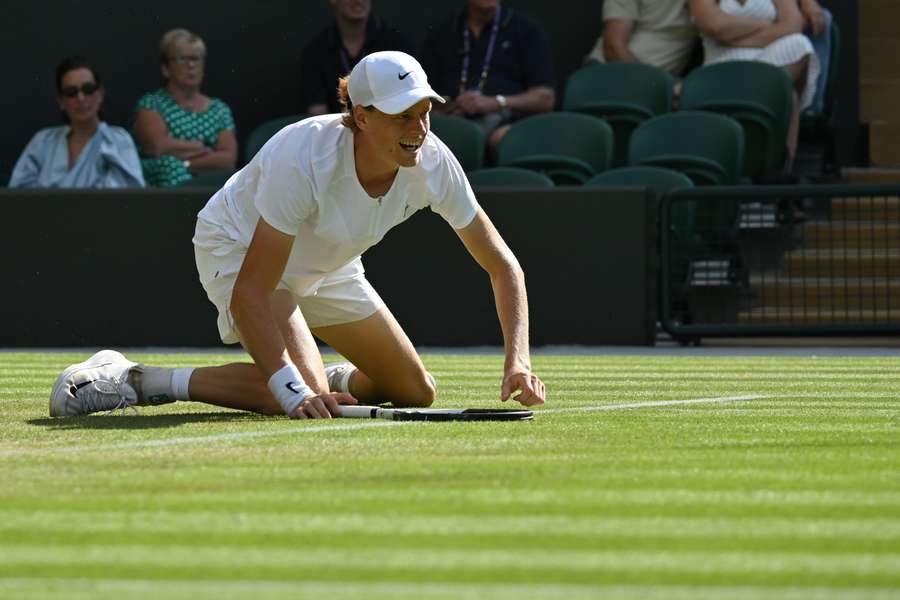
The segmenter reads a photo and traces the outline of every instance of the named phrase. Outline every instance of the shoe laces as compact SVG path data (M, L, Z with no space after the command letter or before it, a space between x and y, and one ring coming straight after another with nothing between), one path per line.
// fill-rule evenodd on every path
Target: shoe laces
M78 391L78 397L82 402L86 413L105 411L107 415L119 410L126 412L130 409L139 415L139 411L135 407L137 400L136 395L128 382L112 376L111 380L97 380Z

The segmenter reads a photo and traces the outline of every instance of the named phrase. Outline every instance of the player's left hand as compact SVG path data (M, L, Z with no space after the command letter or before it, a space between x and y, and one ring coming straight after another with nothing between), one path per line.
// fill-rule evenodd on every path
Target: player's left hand
M538 376L529 371L514 371L505 375L502 386L501 397L501 401L506 402L514 392L518 391L519 393L511 398L516 401L525 406L532 406L544 404L545 400L545 385Z

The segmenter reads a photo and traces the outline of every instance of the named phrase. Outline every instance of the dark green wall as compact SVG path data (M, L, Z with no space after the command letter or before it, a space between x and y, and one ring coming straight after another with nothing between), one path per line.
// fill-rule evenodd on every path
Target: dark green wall
M213 190L161 191L73 191L41 192L0 190L9 228L0 241L5 291L0 309L0 347L97 346L214 346L219 344L213 308L198 282L191 243L195 216ZM654 201L652 195L637 191L560 190L480 192L479 199L525 269L529 292L532 344L652 344L655 333ZM502 342L488 277L468 256L459 239L441 218L426 209L393 231L364 257L368 276L416 345L497 345Z

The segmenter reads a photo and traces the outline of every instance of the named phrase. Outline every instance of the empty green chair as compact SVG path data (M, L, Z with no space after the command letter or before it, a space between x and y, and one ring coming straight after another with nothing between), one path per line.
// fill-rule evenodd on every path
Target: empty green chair
M637 166L613 169L597 176L586 182L585 186L594 187L609 187L638 186L649 187L657 193L660 218L668 206L669 216L670 243L667 251L659 256L659 260L669 260L670 273L674 281L682 281L687 274L690 256L707 249L707 246L697 234L695 222L697 210L696 201L679 201L669 204L663 203L663 196L670 191L694 187L692 180L682 173L669 169L657 167ZM661 229L657 241L662 241ZM662 227L662 218L657 221Z
M479 169L466 174L471 185L476 188L493 187L532 187L547 188L554 187L554 182L547 176L539 172L526 169L511 167L495 167L491 168Z
M466 172L481 168L483 164L486 139L484 131L479 125L472 121L463 117L431 113L431 129L451 150Z
M636 62L618 62L592 65L576 70L566 81L562 107L565 111L578 112L603 118L609 123L615 134L615 153L612 163L616 167L626 164L628 141L633 130L642 122L654 116L665 114L671 110L674 84L672 76L660 68Z
M556 112L533 116L514 122L500 143L498 151L498 166L518 167L537 171L546 175L558 185L580 185L595 175L609 168L613 150L613 132L607 123L598 118L576 113Z
M598 175L587 181L584 185L593 187L642 186L650 187L660 195L674 189L689 187L694 185L690 178L680 172L660 167L636 166L632 167L624 167L610 170Z
M613 169L596 176L587 182L584 186L601 187L641 186L649 187L655 191L659 197L673 190L694 187L692 180L682 173L667 168L642 166ZM672 230L679 233L684 233L692 231L696 205L692 202L679 202L673 205L670 221L672 226Z
M289 125L304 119L309 115L297 114L271 119L262 123L252 130L247 139L244 150L244 156L245 162L249 162L269 139L276 133L285 127Z
M733 117L740 123L744 131L745 146L742 173L743 177L761 177L772 170L780 171L784 165L787 133L791 114L793 89L792 81L784 68L757 61L726 61L696 68L685 79L682 86L681 109L710 111Z
M178 187L208 187L221 188L225 183L236 171L231 169L214 171L200 175L197 175L186 181L180 183Z
M652 166L672 169L684 173L697 185L734 185L738 183L742 172L744 140L743 130L737 121L724 115L699 111L681 111L655 117L643 123L633 132L629 147L629 164L633 166Z

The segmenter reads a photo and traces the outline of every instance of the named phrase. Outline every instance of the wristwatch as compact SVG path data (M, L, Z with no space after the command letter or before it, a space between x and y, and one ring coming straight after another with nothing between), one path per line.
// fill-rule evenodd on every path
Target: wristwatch
M190 160L185 160L183 161L183 165L187 171L188 169L189 171L191 163Z
M508 104L507 99L504 95L499 94L495 96L495 100L496 100L499 106L500 110L504 110L506 109Z

